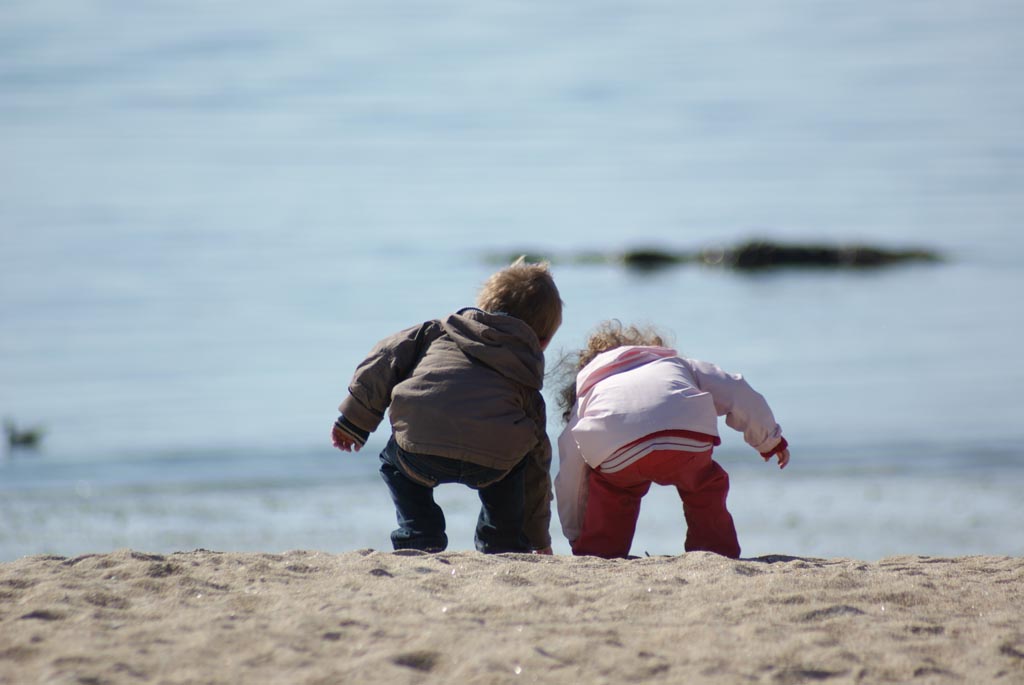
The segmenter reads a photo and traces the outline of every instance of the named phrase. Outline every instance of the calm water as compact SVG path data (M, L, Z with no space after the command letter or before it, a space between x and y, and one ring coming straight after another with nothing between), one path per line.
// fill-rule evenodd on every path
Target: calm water
M42 451L0 456L0 561L40 552L71 554L129 546L144 550L386 548L394 513L375 468L383 430L358 457L332 452L326 436L351 372L377 338L469 303L491 269L489 254L530 250L555 254L653 245L684 249L733 244L750 237L935 247L949 257L943 264L865 272L791 271L751 276L692 266L642 276L614 266L553 265L568 309L548 358L581 344L588 329L603 317L653 323L669 331L682 351L744 373L770 400L795 450L792 467L779 474L729 433L719 454L734 478L731 501L745 552L877 558L889 554L1024 554L1024 365L1020 361L1024 185L1024 6L1014 2L811 3L788 0L757 5L642 2L626 6L444 3L192 3L6 2L0 14L0 415L47 428ZM634 554L679 552L682 518L668 492L654 492L645 502ZM441 487L454 548L470 549L475 506L471 491Z

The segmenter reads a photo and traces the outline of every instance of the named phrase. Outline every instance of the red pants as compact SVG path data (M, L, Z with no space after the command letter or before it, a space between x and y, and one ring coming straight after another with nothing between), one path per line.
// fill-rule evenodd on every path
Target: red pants
M669 450L653 452L618 472L606 473L596 469L590 471L588 483L589 491L580 535L571 546L574 555L589 555L607 558L625 558L630 551L640 510L641 499L649 490L651 483L675 486L681 499L687 528L684 550L689 551L710 551L732 558L739 558L740 548L733 520L726 507L729 479L725 470L711 458L712 450L696 454Z

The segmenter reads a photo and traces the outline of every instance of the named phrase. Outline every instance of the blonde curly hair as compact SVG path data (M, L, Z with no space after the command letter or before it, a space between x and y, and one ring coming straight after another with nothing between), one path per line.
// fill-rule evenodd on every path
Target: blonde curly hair
M589 337L585 348L564 356L558 363L558 373L563 383L558 395L558 403L563 421L567 423L576 401L576 377L579 371L601 353L624 346L666 346L665 338L655 327L633 325L625 326L617 319L605 320L597 325Z

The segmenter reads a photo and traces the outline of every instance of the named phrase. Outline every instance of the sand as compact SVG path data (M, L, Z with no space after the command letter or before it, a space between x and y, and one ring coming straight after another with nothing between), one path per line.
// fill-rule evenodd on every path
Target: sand
M1001 557L894 557L875 562L774 556L734 561L706 553L621 560L450 552L433 555L362 550L339 554L299 551L282 554L195 552L161 555L125 550L72 558L36 555L0 565L0 683L460 683L1024 683L1024 559Z

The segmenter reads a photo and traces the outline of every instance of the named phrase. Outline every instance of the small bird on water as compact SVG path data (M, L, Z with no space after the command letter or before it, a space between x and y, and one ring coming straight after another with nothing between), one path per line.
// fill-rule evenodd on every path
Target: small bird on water
M38 427L28 428L20 428L11 420L9 419L4 421L4 428L6 436L7 444L10 449L26 449L33 450L38 448L41 442L44 433L43 429Z

